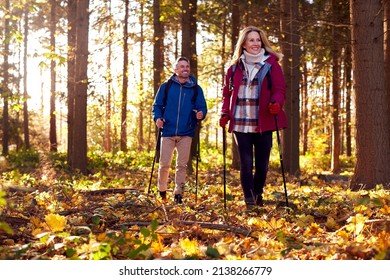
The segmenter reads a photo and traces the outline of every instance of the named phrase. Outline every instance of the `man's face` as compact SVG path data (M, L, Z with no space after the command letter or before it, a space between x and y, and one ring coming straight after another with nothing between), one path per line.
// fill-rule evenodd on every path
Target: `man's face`
M190 73L190 67L189 63L183 60L177 63L175 70L175 72L179 78L187 79L189 77Z

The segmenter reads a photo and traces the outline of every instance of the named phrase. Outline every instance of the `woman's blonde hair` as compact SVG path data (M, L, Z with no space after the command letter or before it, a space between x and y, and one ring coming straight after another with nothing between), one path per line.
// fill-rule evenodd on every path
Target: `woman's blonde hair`
M258 33L260 37L262 44L262 48L264 48L267 52L272 53L277 56L278 60L282 59L283 55L282 53L278 53L274 51L269 41L265 32L254 26L248 26L241 30L240 33L233 55L231 63L232 65L238 62L239 59L243 52L243 46L247 38L249 33L254 31Z

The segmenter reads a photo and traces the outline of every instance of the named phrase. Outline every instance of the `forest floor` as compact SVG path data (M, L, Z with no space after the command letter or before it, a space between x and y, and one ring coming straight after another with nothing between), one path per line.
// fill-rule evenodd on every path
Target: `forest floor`
M148 192L151 167L136 163L136 156L130 160L104 161L87 176L73 175L61 168L61 160L39 154L39 165L14 168L3 159L0 168L0 259L114 259L214 259L231 260L244 259L248 260L263 259L275 260L290 259L298 260L349 259L390 259L390 192L379 185L375 190L350 191L345 176L333 176L303 175L299 178L287 176L288 208L287 206L282 177L278 168L271 168L265 189L264 206L247 210L243 201L238 171L229 169L226 174L226 202L224 197L223 168L213 165L207 159L200 164L197 187L194 174L189 176L184 199L182 204L173 203L172 192L168 192L168 199L164 203L156 194L155 180L157 175L155 170L151 191Z

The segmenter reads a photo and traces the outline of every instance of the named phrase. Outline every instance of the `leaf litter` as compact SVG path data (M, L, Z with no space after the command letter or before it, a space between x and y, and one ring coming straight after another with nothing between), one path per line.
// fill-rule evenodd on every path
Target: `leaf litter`
M1 180L0 207L0 259L208 259L245 260L267 259L276 260L291 259L295 260L358 259L390 259L390 192L379 185L375 190L351 192L344 182L326 182L313 176L304 179L287 178L289 209L279 202L284 202L283 182L278 170L270 170L264 196L265 206L247 210L243 202L238 171L228 170L226 186L227 192L226 210L224 206L222 170L215 168L209 170L200 169L198 187L191 183L187 184L183 204L174 204L172 191L168 191L167 202L160 199L154 186L149 194L144 170L126 170L119 180L116 172L71 178L63 174L56 174L51 179L40 177L28 185L3 176ZM194 175L190 175L188 182L194 182Z

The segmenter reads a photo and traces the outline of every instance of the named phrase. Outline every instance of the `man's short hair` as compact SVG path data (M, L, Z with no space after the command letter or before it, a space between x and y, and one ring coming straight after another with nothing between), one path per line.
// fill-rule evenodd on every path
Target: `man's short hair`
M183 56L179 57L178 57L175 62L174 66L176 67L179 62L182 61L186 61L189 65L190 63L190 62L188 58Z

